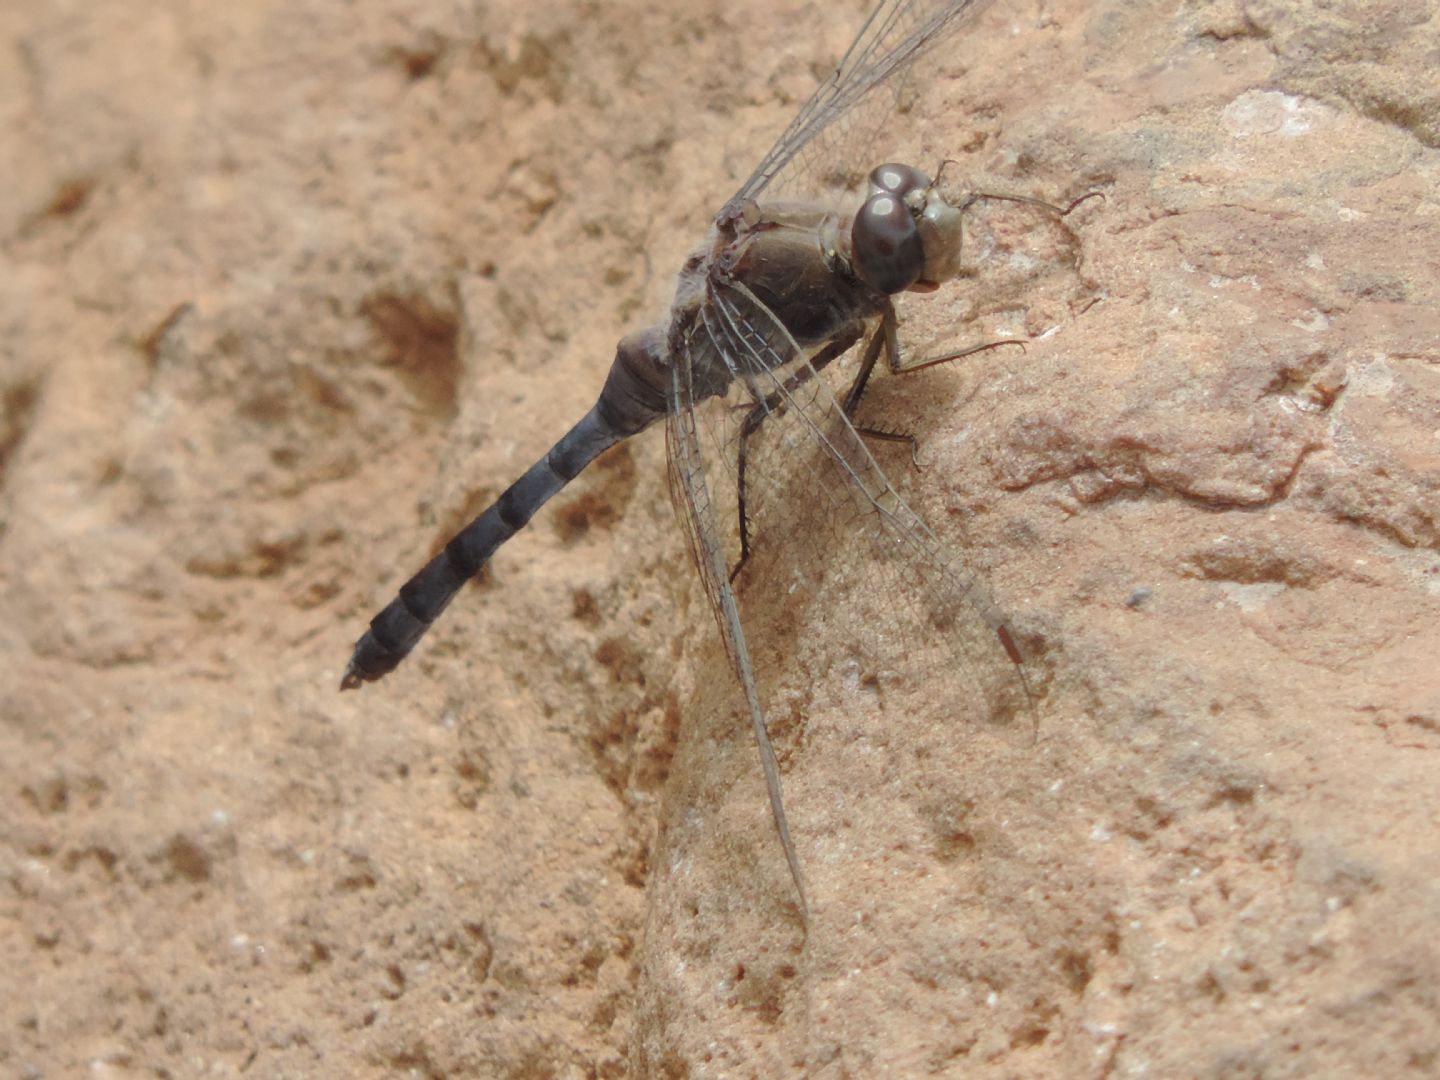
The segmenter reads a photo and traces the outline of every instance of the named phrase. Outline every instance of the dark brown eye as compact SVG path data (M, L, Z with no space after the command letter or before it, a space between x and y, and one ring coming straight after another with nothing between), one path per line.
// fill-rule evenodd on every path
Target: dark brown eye
M924 268L924 252L918 229L909 209L898 195L882 191L869 197L855 218L852 228L852 262L861 279L873 288L886 294L902 291L919 280Z
M903 199L913 191L928 188L932 182L927 176L912 166L896 163L888 163L875 168L868 177L872 194L887 192Z

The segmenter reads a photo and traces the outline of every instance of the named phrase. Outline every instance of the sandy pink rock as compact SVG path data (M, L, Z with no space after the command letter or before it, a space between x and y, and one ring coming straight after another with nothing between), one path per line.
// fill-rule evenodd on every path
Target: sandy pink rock
M1040 692L1038 738L1020 746L845 667L844 628L776 602L764 618L783 698L771 721L815 910L807 932L798 922L745 717L668 505L659 435L613 450L500 554L399 673L357 695L334 691L351 643L400 582L589 407L620 335L664 312L675 270L707 220L847 44L863 4L346 6L11 5L0 17L3 258L0 316L0 968L0 1070L8 1074L327 1076L1429 1076L1438 1069L1440 646L1440 100L1434 87L1435 4L995 2L909 103L896 151L922 164L954 157L956 183L1056 200L1102 191L1061 224L1006 205L983 208L970 227L968 278L903 310L921 347L1024 335L1032 344L874 388L876 415L920 436L921 471L891 447L881 463L1010 614Z

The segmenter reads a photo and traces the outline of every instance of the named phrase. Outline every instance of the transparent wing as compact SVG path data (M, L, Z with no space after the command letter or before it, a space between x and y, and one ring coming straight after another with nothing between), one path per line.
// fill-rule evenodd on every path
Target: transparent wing
M777 826L804 905L801 869L785 821L778 772L764 720L786 680L823 679L837 663L852 665L860 683L897 696L920 695L929 705L947 693L952 713L1030 740L1034 731L1033 704L1018 654L1003 622L980 588L887 481L824 379L773 313L743 285L698 266L682 277L682 295L702 280L705 294L690 316L677 316L671 327L672 379L667 425L671 495L750 711ZM990 0L885 0L867 22L836 72L820 87L722 214L722 223L740 201L848 184L877 164L869 147L894 113L912 66ZM730 586L734 568L741 567L741 594Z
M837 68L810 98L732 200L756 200L767 188L783 194L812 194L826 186L849 187L878 163L871 148L894 113L917 60L931 51L967 21L990 5L991 0L885 0L871 15Z
M766 639L754 678L763 703L773 698L773 686L796 675L785 666L804 658L811 678L834 677L836 663L882 694L939 703L953 715L1025 744L1035 737L1034 705L1016 647L998 611L955 552L937 538L894 489L847 418L828 380L839 372L816 373L775 316L741 284L712 282L706 328L740 373L729 397L702 404L690 419L695 445L704 447L709 537L700 537L712 563L710 589L733 607L747 628L780 624L786 645ZM744 507L751 552L736 581L739 600L732 599L728 574L740 556L737 459L745 442ZM758 407L764 415L758 425L745 419Z
M772 814L799 898L802 912L808 914L808 900L798 856L790 834L784 808L779 770L767 731L761 698L748 652L748 644L726 570L725 551L720 541L708 487L704 457L696 426L691 364L683 361L672 369L671 406L667 418L668 475L672 500L678 518L683 522L691 553L712 606L735 671L742 686L762 762Z

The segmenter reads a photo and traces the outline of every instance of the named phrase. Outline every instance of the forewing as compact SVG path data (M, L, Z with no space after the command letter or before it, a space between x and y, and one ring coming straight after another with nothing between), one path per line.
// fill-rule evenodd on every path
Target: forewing
M885 0L871 15L837 68L819 87L737 193L734 200L755 200L769 188L772 196L812 195L827 187L849 187L881 161L872 160L878 136L897 110L897 102L918 62L986 7L992 0Z
M717 527L711 492L719 478L723 489L723 476L707 477L707 465L714 462L714 450L708 458L701 444L689 378L691 366L686 357L678 357L672 372L672 398L666 425L667 447L667 475L672 505L677 518L682 524L689 549L716 619L732 664L740 665L739 630L733 611L733 600L725 596L729 588L726 568L729 559L723 535Z
M747 639L726 569L726 550L715 520L705 456L695 422L696 417L692 354L683 354L672 366L671 400L667 420L668 475L673 504L685 528L687 539L746 701L764 773L771 810L803 912L808 910L803 874L785 815L779 769L768 735L761 696L748 653ZM723 470L716 475L723 485Z
M756 401L774 406L746 441L745 506L752 553L736 582L739 612L750 632L763 697L783 674L766 668L794 649L756 640L755 626L778 624L813 652L816 665L848 664L857 676L884 694L940 699L951 714L1025 744L1035 737L1034 704L1017 651L1000 614L956 552L940 541L891 485L846 416L824 373L814 372L772 313L740 284L711 282L712 328ZM736 461L746 410L718 403L700 411L698 438L718 448L718 462ZM724 528L727 508L717 495L713 511ZM728 534L738 532L738 517L732 509ZM730 491L735 489L733 470L726 470Z

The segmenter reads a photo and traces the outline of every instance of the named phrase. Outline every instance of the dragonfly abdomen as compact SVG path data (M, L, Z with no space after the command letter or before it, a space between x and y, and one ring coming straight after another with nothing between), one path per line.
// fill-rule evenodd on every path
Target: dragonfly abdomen
M352 689L388 674L404 659L464 585L482 569L497 549L528 523L536 512L604 450L644 428L664 414L664 398L656 387L663 366L663 335L653 328L623 339L601 395L591 410L536 463L458 534L399 590L398 595L372 619L369 629L357 642L341 682L341 689Z

